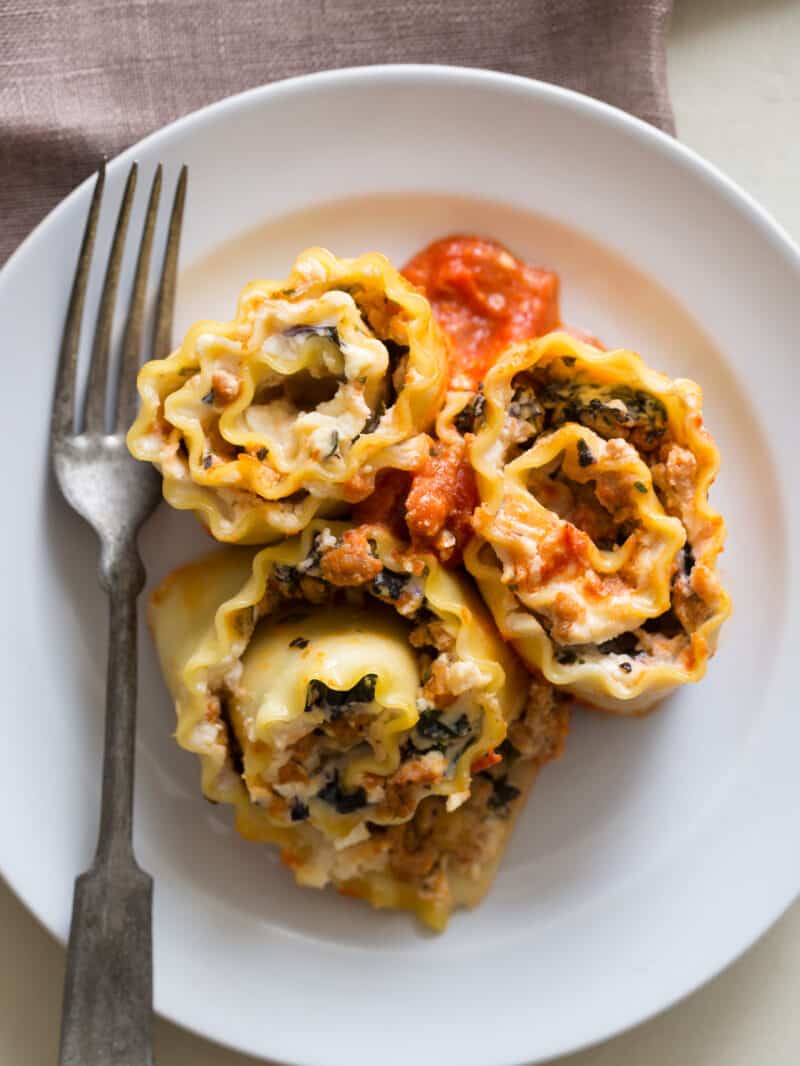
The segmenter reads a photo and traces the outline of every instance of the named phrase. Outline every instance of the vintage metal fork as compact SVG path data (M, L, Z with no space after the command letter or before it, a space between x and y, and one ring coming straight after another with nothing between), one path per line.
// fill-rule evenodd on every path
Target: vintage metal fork
M52 414L51 446L53 469L65 499L92 525L100 540L99 581L111 600L102 794L98 844L92 866L76 880L65 978L60 1053L60 1066L149 1066L152 1062L152 878L138 867L133 853L132 833L137 663L137 598L146 580L137 545L138 530L159 501L159 479L154 469L133 459L127 452L124 434L136 412L136 381L143 335L148 272L162 181L161 166L155 173L143 226L110 421L106 417L113 315L127 229L135 192L137 164L129 172L118 215L96 323L85 402L77 399L76 369L82 314L104 185L104 168L98 173L78 261L62 341ZM187 179L185 166L176 187L157 299L152 355L163 356L169 351L179 242Z

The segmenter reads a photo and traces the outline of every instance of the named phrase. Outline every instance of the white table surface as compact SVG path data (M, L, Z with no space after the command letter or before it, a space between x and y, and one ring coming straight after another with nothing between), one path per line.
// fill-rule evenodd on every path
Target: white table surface
M678 0L669 43L670 78L679 136L751 192L800 242L800 139L797 132L800 115L800 4L795 0ZM603 1045L559 1061L566 1066L798 1066L800 1052L800 904L796 904L765 937L729 969L690 998L659 1017ZM45 933L4 885L0 884L0 1066L56 1062L64 955L62 948ZM163 1021L156 1022L156 1056L159 1066L256 1066L256 1061L214 1046Z

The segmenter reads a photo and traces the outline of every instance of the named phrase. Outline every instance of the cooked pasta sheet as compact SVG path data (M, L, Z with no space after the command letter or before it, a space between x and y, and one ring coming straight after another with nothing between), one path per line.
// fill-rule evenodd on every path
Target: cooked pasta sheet
M567 725L565 703L542 678L533 682L512 651L500 640L487 613L462 576L445 571L433 555L411 550L380 526L361 526L316 520L300 535L257 552L232 548L174 573L153 596L151 621L166 677L176 703L178 743L200 757L204 795L236 806L238 829L250 839L276 843L299 883L319 887L329 883L380 906L409 908L439 928L455 905L476 903L488 885L517 809L538 767L559 753Z
M426 299L414 291L383 256L371 253L356 259L338 259L325 249L315 248L302 253L286 281L257 281L244 288L233 322L198 321L172 356L146 364L139 374L140 412L127 438L135 457L155 464L162 473L164 497L175 508L194 511L217 540L261 545L303 530L315 515L336 515L373 491L376 474L383 469L414 469L424 461L430 443L423 431L434 424L446 378L446 347Z
M488 373L481 391L448 404L450 425L472 434L470 452L482 501L472 521L477 535L464 556L501 631L531 667L591 704L621 714L645 711L677 685L702 678L730 604L715 565L724 541L724 520L709 507L708 491L720 465L717 449L703 424L700 387L686 379L672 380L646 367L637 354L622 350L605 352L558 331L540 339L511 347Z

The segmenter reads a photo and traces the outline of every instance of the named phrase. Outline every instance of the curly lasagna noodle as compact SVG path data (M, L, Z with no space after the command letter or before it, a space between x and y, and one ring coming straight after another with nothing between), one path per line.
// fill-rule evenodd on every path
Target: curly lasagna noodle
M181 347L167 358L146 363L139 374L140 413L127 438L135 457L155 463L163 475L164 497L175 508L194 511L217 540L260 545L303 530L314 516L341 514L349 505L371 494L378 471L417 468L428 454L429 439L422 432L434 423L445 385L447 348L428 305L379 253L343 260L317 247L302 253L285 282L260 281L247 285L240 298L236 318L230 323L199 321L189 330Z
M299 883L319 887L330 883L377 906L410 909L434 927L442 928L454 906L476 904L488 887L516 813L539 766L560 753L567 727L566 704L541 677L532 681L512 651L499 639L487 614L462 577L445 571L434 556L410 549L384 528L316 520L300 535L256 552L230 549L174 573L152 597L151 622L166 677L176 703L178 743L201 758L203 791L209 799L234 805L238 830L249 839L277 844Z
M508 349L487 374L483 387L464 408L472 433L470 452L482 501L472 520L477 535L464 557L501 632L528 663L555 684L604 709L624 714L645 711L677 685L702 678L730 605L715 566L724 541L724 520L708 506L708 491L719 467L718 451L703 425L700 387L686 379L672 380L646 367L638 355L624 350L604 352L561 331Z

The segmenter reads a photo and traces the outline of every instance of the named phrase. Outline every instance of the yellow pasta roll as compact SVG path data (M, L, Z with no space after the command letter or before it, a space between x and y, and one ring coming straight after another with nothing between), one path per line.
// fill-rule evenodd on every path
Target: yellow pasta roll
M591 704L622 714L644 711L678 685L702 678L730 604L715 565L724 541L724 522L708 503L708 490L718 470L720 456L703 424L700 387L685 379L672 380L648 368L635 353L624 350L605 352L560 332L509 349L489 372L482 389L463 409L471 412L471 456L482 500L474 520L477 536L464 557L500 630L530 666Z
M166 678L177 707L177 742L200 757L204 795L236 807L238 829L249 839L277 843L299 883L320 887L330 882L379 906L405 906L439 927L455 905L475 903L488 883L518 806L537 766L559 752L566 728L565 708L543 680L535 688L513 652L502 643L481 603L462 577L445 571L433 555L414 551L379 526L360 527L315 519L303 534L256 552L233 548L176 572L154 595L150 618Z
M286 281L254 281L242 292L234 321L195 323L172 356L145 364L139 375L141 410L127 437L132 455L155 464L162 473L164 497L175 508L194 511L217 540L247 544L266 544L304 529L315 515L337 515L372 491L376 474L383 468L413 469L424 460L430 443L424 431L432 425L441 402L446 374L446 349L426 299L414 291L383 256L376 253L341 260L320 247L302 253Z

